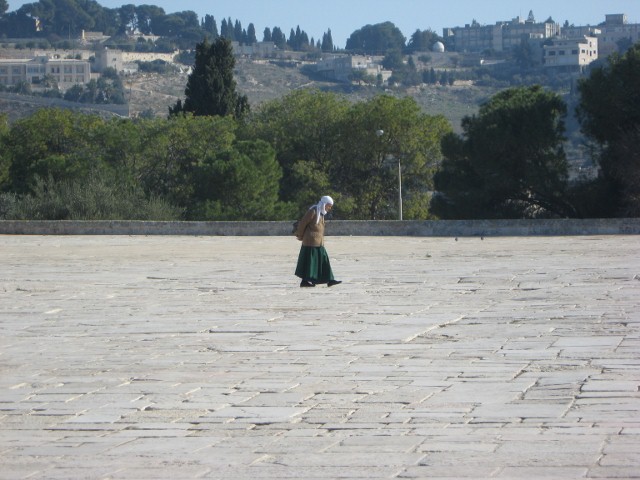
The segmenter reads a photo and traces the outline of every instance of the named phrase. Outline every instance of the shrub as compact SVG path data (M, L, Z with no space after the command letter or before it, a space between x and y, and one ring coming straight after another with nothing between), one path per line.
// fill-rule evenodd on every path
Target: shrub
M84 180L62 181L58 182L50 178L46 180L38 179L32 195L20 196L10 193L0 195L0 218L7 220L165 220L179 220L183 212L159 197L147 197L140 188L125 186L118 182L109 183L105 180L94 175Z

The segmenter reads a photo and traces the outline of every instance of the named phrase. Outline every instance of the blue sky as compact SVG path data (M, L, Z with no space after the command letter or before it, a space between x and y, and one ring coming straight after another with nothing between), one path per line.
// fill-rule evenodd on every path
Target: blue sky
M627 13L630 23L640 23L640 0L412 0L174 0L146 0L141 2L121 0L97 0L103 7L114 8L126 4L150 4L162 7L166 13L188 10L195 11L201 18L206 14L214 15L219 27L222 19L231 17L233 21L239 20L244 28L253 23L260 41L265 27L278 26L288 36L290 29L298 26L314 39L319 39L330 28L335 46L344 47L347 39L352 32L366 25L389 21L393 22L407 38L418 29L422 30L431 29L441 34L444 27L462 26L475 20L484 25L511 19L517 16L527 17L530 10L534 13L536 20L541 21L550 17L562 24L566 20L575 25L596 25L604 20L606 13ZM8 0L10 11L17 9L26 2Z

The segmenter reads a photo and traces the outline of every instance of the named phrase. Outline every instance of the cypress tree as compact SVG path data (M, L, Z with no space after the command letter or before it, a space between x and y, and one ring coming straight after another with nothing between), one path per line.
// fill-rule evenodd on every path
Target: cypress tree
M238 119L244 117L249 110L249 106L247 96L236 93L236 83L233 76L235 61L230 41L223 37L218 37L213 43L209 43L207 38L196 46L196 55L194 68L187 81L184 104L179 100L174 107L169 109L171 116L183 113L191 113L195 116L226 116L230 115Z

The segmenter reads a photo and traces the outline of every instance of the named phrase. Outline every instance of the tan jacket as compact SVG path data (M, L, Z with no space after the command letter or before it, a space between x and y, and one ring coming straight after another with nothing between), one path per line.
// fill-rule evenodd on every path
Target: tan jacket
M325 226L324 217L321 216L320 221L316 223L316 207L311 207L305 214L299 222L296 232L296 236L298 240L302 240L302 245L305 246L318 247L324 245L324 230Z

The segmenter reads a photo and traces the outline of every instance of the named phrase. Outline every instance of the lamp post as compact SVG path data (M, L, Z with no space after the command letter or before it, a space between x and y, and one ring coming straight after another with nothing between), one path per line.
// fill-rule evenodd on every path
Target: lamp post
M398 165L398 220L403 221L403 215L402 192L402 180L401 163L400 156L397 157ZM384 130L379 129L375 132L377 136L380 137L384 134Z
M399 216L399 220L402 221L403 219L403 215L402 192L402 180L401 165L400 156L398 156L398 194Z

